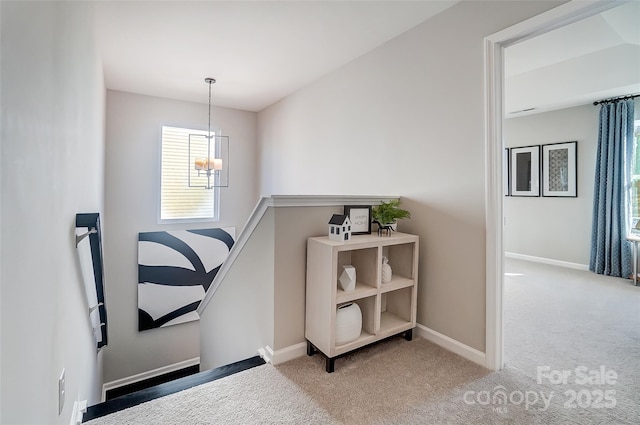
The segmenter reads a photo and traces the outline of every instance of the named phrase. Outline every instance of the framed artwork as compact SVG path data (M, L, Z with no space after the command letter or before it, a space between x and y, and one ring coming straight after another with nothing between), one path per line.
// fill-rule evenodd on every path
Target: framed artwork
M542 194L546 197L577 197L577 141L559 143L542 145L542 162L543 178L542 176L543 187Z
M211 228L205 229L162 231L138 233L138 330L142 331L175 325L199 319L196 309L229 253L235 241L235 228Z
M352 235L371 234L371 214L372 206L359 206L344 206L344 215L348 216L352 224Z
M515 196L536 197L540 196L540 145L533 146L519 147L510 149L510 196Z
M503 183L504 181L503 188L504 196L510 196L510 183L509 185L510 180L509 176L510 164L509 158L510 158L509 152L509 148L505 148L503 152L503 158L502 162L503 166Z

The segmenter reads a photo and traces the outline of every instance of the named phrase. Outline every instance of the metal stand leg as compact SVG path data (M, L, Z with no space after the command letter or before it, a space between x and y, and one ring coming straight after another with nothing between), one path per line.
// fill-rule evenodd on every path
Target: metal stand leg
M326 360L326 372L328 373L332 373L334 372L335 360L336 359L332 358L327 357Z
M404 339L411 342L412 338L413 329L410 329L404 333Z
M308 341L307 342L307 354L308 356L312 356L317 353L317 349Z

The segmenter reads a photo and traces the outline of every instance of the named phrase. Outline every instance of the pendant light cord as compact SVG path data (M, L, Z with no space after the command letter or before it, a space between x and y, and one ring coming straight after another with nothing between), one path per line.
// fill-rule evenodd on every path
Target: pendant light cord
M209 100L208 119L208 136L209 142L211 139L211 93L213 80L212 82L210 79L209 84Z

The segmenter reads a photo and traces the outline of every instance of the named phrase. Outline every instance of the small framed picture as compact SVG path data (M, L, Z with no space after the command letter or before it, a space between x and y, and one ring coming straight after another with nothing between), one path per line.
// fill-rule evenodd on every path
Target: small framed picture
M544 197L577 197L577 141L559 143L542 145L542 151L543 189L542 193Z
M354 235L371 234L371 214L372 206L359 206L344 206L344 214L348 216L352 224L352 234Z
M510 149L510 196L517 196L536 197L540 196L540 145L533 146L519 147Z

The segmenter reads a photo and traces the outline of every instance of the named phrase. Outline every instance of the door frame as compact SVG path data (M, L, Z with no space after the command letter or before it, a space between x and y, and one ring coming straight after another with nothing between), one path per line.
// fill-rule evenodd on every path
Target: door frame
M624 4L629 1L601 0L574 0L489 36L484 39L485 93L485 182L486 270L486 307L485 366L492 370L500 370L504 365L503 353L503 281L504 277L503 214L503 147L504 87L504 67L503 56L504 48Z

